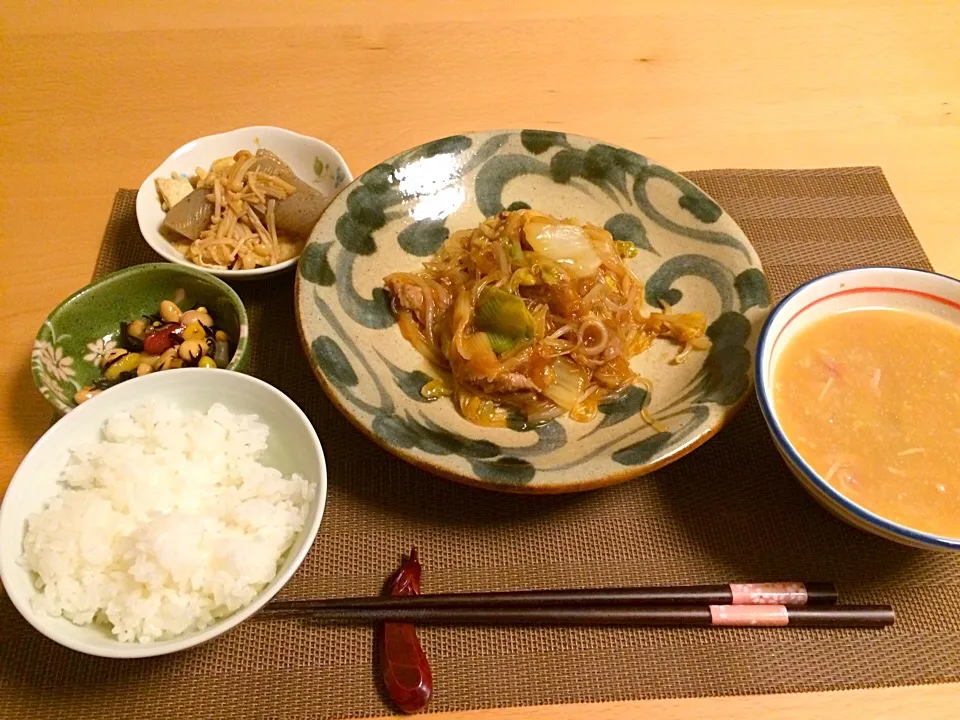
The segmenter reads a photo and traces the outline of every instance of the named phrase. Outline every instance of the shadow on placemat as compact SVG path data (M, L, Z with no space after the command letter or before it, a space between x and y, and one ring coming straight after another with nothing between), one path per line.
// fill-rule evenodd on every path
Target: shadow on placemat
M299 404L315 423L328 456L329 498L319 538L303 566L281 594L285 599L375 593L404 550L415 544L422 550L425 592L585 586L700 583L737 580L820 579L836 581L845 602L892 602L898 612L897 626L885 631L768 629L488 628L425 628L420 632L435 672L434 710L588 701L819 690L960 680L960 568L954 557L908 549L854 530L830 516L809 498L784 467L768 437L755 401L704 448L647 478L604 490L571 496L510 496L464 487L422 473L387 454L354 430L323 396L302 353L293 311L292 274L274 281L236 286L248 307L252 330L251 372L279 387ZM294 620L247 622L221 639L180 655L141 661L112 661L81 656L43 639L4 600L0 602L0 718L236 718L365 716L387 712L374 683L371 629L315 628ZM806 171L729 170L688 174L730 212L755 244L777 297L818 274L851 266L877 264L930 268L879 168L844 168ZM155 259L136 228L133 191L118 192L96 273Z

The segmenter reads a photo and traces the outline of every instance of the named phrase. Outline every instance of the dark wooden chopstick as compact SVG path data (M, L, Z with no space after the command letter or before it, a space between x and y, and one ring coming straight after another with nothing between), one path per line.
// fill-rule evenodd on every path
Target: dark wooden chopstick
M888 605L864 606L827 605L790 607L782 605L653 605L629 607L604 606L596 607L529 607L507 608L475 607L470 608L338 607L316 608L307 615L310 622L344 624L365 624L387 622L407 622L416 624L463 625L611 625L656 626L813 627L844 628L881 628L894 624L894 610Z
M561 607L608 607L658 605L779 605L794 606L835 604L838 596L834 584L818 583L767 583L690 586L553 590L446 594L430 594L402 597L381 596L274 602L265 606L261 612L269 614L302 615L333 609L400 609L407 610L484 608L505 609Z

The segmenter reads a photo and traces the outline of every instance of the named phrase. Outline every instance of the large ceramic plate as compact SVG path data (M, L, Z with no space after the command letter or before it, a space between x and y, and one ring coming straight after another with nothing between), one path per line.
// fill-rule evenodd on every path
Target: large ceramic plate
M315 228L298 266L296 298L301 336L317 378L333 402L362 431L396 455L424 469L466 483L517 492L570 492L608 485L647 473L691 451L716 433L749 393L756 337L771 301L758 257L738 226L712 199L683 177L633 152L589 139L555 132L525 130L477 133L444 138L405 152L365 172L333 201ZM694 353L681 365L670 364L677 347L663 340L634 360L633 366L654 383L651 395L636 387L602 404L596 420L582 425L565 417L532 431L480 428L461 417L448 399L425 402L418 392L431 373L430 365L402 338L390 312L381 279L391 271L418 269L454 229L471 228L497 211L528 206L561 217L575 217L607 228L618 239L631 241L641 250L630 265L645 282L645 302L655 307L663 299L679 312L700 311L707 314L712 350ZM663 429L656 430L639 415L644 402Z

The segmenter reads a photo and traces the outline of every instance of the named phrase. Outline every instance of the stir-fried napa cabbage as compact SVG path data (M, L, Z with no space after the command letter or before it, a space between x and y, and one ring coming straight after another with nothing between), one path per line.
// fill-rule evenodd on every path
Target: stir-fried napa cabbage
M681 362L689 352L709 347L702 313L673 314L668 307L645 315L643 311L643 284L623 261L637 253L632 243L615 241L607 230L571 219L560 220L532 210L505 211L484 221L477 229L455 232L418 273L395 272L384 279L402 335L440 371L441 379L426 383L421 394L430 399L450 395L466 419L484 426L505 426L512 409L521 412L527 423L538 424L564 414L583 422L593 419L603 398L632 384L650 385L629 367L631 358L647 349L656 337L669 337L682 346L674 362Z

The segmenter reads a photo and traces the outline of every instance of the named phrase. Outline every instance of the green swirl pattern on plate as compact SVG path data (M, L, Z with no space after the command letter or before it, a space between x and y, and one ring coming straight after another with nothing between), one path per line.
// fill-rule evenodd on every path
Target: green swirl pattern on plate
M298 265L297 298L302 338L314 369L329 397L366 433L399 457L453 479L496 489L527 492L568 492L606 485L640 475L681 456L715 433L749 392L756 336L770 306L768 286L756 254L740 229L707 194L681 176L632 151L582 137L540 130L486 132L448 137L409 150L366 171L334 200L316 227ZM641 252L629 264L645 282L645 300L651 307L667 302L679 312L702 311L708 316L711 350L691 354L683 364L670 363L677 348L661 341L633 363L652 384L652 392L636 386L605 400L596 419L583 425L564 418L538 428L526 428L520 417L506 429L480 428L463 419L448 400L425 402L418 392L434 371L399 334L380 280L389 272L416 269L457 229L475 227L483 218L501 210L527 207L604 226L617 239L634 243ZM656 426L640 416L644 408Z

